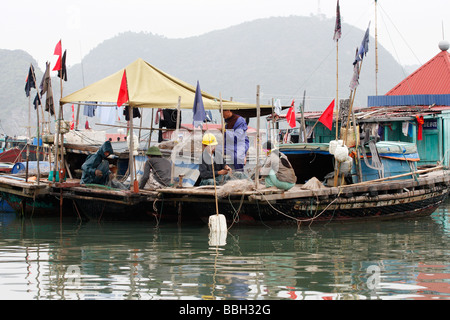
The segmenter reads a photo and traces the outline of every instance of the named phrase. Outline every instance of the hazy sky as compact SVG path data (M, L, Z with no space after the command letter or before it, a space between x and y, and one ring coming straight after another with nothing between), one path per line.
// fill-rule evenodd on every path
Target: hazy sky
M122 32L128 31L153 33L170 38L181 38L200 35L215 30L222 29L248 21L275 16L307 16L320 13L334 20L337 0L122 0L79 0L75 1L47 0L24 0L2 2L0 26L1 49L22 49L31 54L43 69L45 61L55 62L53 52L57 42L62 39L64 49L68 50L68 66L79 63L82 57L102 42ZM443 38L443 29L446 38L450 41L450 0L378 0L378 31L379 43L388 49L402 65L425 63L439 52L438 44ZM342 21L364 30L371 20L371 36L375 35L375 10L374 0L340 0ZM330 42L334 31L330 30Z

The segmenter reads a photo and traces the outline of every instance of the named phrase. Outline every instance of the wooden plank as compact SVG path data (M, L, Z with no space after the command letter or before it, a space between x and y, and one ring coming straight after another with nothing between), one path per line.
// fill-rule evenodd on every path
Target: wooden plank
M25 182L25 180L21 180L10 178L4 177L0 177L0 184L27 189L44 189L48 187L47 185L38 185L36 182L32 181Z
M360 184L348 185L340 187L336 187L313 190L301 190L289 191L281 194L271 195L266 195L263 197L260 195L254 195L250 196L250 200L283 200L308 197L333 196L339 195L342 196L366 193L374 193L392 190L401 190L411 188L415 188L432 184L438 183L438 181L442 183L444 182L448 183L450 180L450 176L444 177L438 175L434 177L422 178L418 178L418 182L411 179L395 181L396 182L381 181L370 184Z

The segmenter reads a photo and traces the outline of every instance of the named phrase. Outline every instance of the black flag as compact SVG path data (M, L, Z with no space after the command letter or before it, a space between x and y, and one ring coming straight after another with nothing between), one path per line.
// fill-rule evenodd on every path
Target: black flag
M53 115L55 114L54 107L53 95L51 79L50 74L50 64L48 61L46 64L46 70L42 79L40 86L41 92L41 96L46 93L46 104L45 111L50 112L52 116Z
M33 102L35 110L36 109L37 109L39 105L42 105L41 102L39 95L39 93L37 93L35 98Z
M62 65L60 70L58 70L58 77L64 80L65 81L67 81L67 76L66 59L66 54L67 50L65 50L63 55L62 58Z
M30 65L30 67L29 72L27 77L25 89L26 95L28 97L30 96L30 92L32 88L36 88L35 78L34 69L33 65Z

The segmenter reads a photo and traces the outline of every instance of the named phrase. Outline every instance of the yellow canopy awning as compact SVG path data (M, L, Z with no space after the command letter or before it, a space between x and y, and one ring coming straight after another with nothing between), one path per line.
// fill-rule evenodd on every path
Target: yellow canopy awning
M141 59L139 59L126 67L129 99L128 105L132 107L143 108L177 108L179 96L181 98L181 104L180 105L182 109L193 109L196 87L178 79L158 69ZM116 105L124 70L123 69L107 77L61 99L59 104L86 104L99 103ZM232 101L222 100L222 105L225 110L243 110L256 109L256 105L236 102ZM211 109L220 110L220 99L206 93L202 92L203 100L205 109ZM261 105L261 109L271 108L271 106Z

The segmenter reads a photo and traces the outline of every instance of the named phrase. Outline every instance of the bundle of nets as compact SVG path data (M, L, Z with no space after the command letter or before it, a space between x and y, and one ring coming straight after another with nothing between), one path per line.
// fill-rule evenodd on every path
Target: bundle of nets
M236 179L228 182L218 189L218 196L222 197L223 198L228 196L231 194L239 194L244 192L253 190L255 186L253 181L246 179Z

